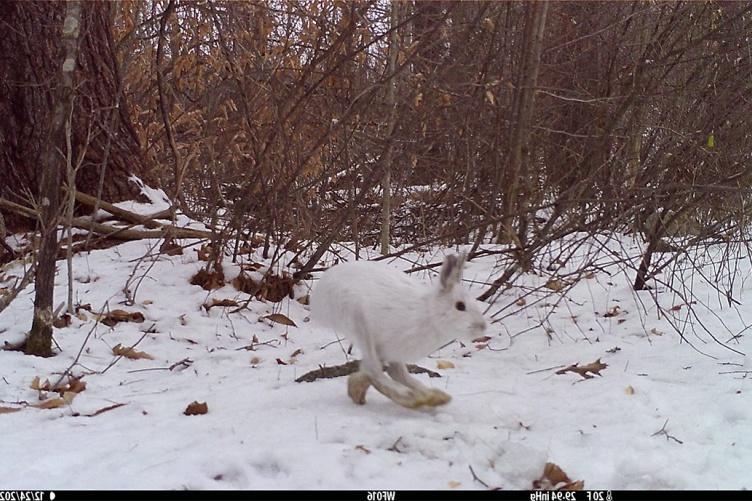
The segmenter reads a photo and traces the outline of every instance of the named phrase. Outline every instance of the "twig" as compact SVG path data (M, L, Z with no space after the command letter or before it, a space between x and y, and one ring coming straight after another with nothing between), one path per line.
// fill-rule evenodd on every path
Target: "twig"
M388 451L392 451L397 453L401 453L404 452L397 447L399 443L402 439L402 436L400 436L393 444L391 447L387 448Z
M470 471L472 475L474 481L476 481L488 489L492 488L485 482L478 477L474 471L471 465L468 465Z
M61 383L65 376L70 374L70 372L74 366L76 366L90 337L96 329L99 324L103 314L106 309L108 309L108 301L106 301L98 315L94 315L96 319L94 324L87 334L76 356L71 364L63 372L57 381L52 387L55 388Z
M189 367L194 362L189 358L185 358L173 364L168 367L158 367L138 369L127 371L127 373L133 373L151 371L165 370L172 371L177 367L182 365L185 368Z
M671 435L666 431L666 426L669 420L668 417L661 429L651 435L651 436L664 435L666 436L667 442L669 439L675 441L680 444L684 444L682 443L684 442Z
M543 372L549 371L554 369L558 369L564 367L563 363L562 365L559 365L542 369L537 370L525 373L527 374L525 375L530 375Z

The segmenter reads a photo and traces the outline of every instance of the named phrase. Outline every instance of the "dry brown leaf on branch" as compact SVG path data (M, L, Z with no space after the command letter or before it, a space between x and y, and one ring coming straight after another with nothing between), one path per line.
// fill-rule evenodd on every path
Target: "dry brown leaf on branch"
M259 318L262 319L267 319L272 322L281 324L289 326L297 327L294 321L293 321L288 317L283 314L279 313L274 313Z
M520 297L519 299L515 301L515 305L519 306L521 307L526 305L526 300L524 297Z
M472 340L473 343L486 343L492 339L491 336L482 336Z
M124 347L120 343L111 349L114 355L122 356L131 359L145 359L154 360L153 356L145 352L136 350L132 347Z
M172 237L167 237L164 241L160 247L160 253L170 256L181 255L183 254L183 249Z
M540 478L533 481L533 489L540 490L582 490L584 487L584 481L580 480L572 481L564 471L556 464L548 462L544 467L544 471Z
M241 270L246 271L256 271L260 270L263 266L261 263L253 262L249 262L245 263L242 263L240 266Z
M266 274L263 280L259 286L259 290L255 294L256 299L278 302L282 301L285 297L294 298L294 286L297 281L289 274L284 271L281 275L271 274Z
M213 290L224 286L225 282L224 274L220 266L219 268L211 272L204 269L199 270L191 279L190 282L193 285L198 285L207 290Z
M260 289L259 283L247 274L242 271L239 275L233 279L231 283L236 290L246 293L250 295L255 295Z
M215 255L215 251L210 244L204 244L198 249L194 249L195 252L197 252L197 256L199 260L208 262L214 259Z
M564 289L567 284L563 281L558 279L549 279L543 286L555 292L559 292Z
M185 408L184 413L186 415L202 415L208 413L208 405L204 402L194 401Z
M600 371L608 367L608 365L601 362L600 358L589 364L581 366L577 363L556 371L555 373L560 375L569 372L573 372L577 373L584 378L589 379L595 377L589 373L601 376Z

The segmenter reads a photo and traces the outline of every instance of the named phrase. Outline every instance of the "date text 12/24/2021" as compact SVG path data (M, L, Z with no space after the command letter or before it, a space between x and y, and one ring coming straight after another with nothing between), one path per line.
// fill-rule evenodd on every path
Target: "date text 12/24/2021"
M612 501L613 497L610 491L536 491L530 493L530 501Z
M48 497L46 491L28 490L0 490L0 501L54 501L55 497L54 493L50 492Z

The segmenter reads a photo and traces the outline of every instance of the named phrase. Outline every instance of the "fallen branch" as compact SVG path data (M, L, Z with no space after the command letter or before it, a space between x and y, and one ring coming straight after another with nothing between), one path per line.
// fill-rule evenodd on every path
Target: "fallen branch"
M312 382L318 379L325 378L332 378L344 376L357 372L360 362L356 360L344 364L328 367L323 367L309 372L294 380L299 383L304 382ZM432 377L441 377L441 374L413 364L407 364L408 372L415 374L425 373Z
M162 224L151 220L161 226L157 229L147 230L137 230L132 227L143 222L134 223L129 226L119 227L96 222L84 217L77 217L72 220L72 226L121 240L134 240L162 238L168 233L174 238L211 238L212 232L180 227L167 224ZM19 215L35 220L39 218L38 212L0 197L0 206ZM132 217L140 216L131 213Z
M164 224L154 220L169 217L170 213L169 209L164 210L154 214L148 215L141 215L118 207L112 204L88 194L76 190L75 199L83 204L94 208L98 207L123 220L133 223L142 225L148 228L158 228Z

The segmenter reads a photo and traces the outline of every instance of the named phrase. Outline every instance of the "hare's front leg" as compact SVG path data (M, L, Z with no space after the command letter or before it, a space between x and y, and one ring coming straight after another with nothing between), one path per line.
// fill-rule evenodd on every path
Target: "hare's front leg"
M415 378L410 375L405 364L397 362L390 362L387 367L387 373L395 380L414 390L420 395L421 405L434 406L444 405L451 400L451 396L440 390L427 387Z

